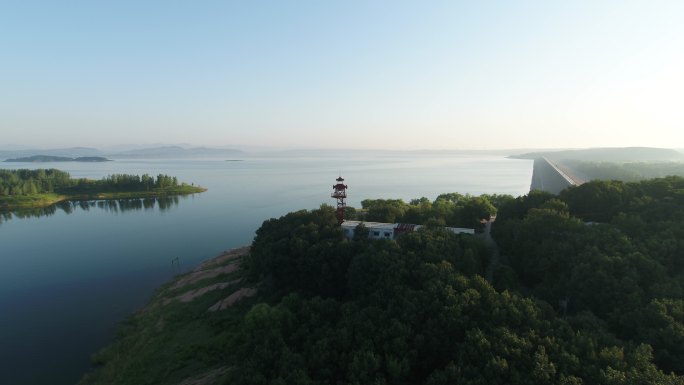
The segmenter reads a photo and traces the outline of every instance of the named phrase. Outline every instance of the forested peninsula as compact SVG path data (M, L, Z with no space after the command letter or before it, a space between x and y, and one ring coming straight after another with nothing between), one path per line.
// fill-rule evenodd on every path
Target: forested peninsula
M153 197L199 193L207 190L201 187L179 182L176 177L160 174L155 177L146 174L142 175L116 174L97 180L82 178L72 178L69 173L55 169L20 169L18 170L0 170L0 209L9 210L45 207L66 200L115 199Z
M81 384L559 384L684 384L684 178L670 177L632 183L593 181L553 194L534 191L522 197L443 194L435 200L371 200L355 214L381 221L417 219L428 225L392 240L374 240L358 227L352 240L343 236L332 207L300 211L263 222L250 248L229 252L162 287L147 307L124 322L114 343L93 356L97 368L82 379ZM486 225L476 235L445 232L443 224L476 223L494 207L497 212L490 236Z

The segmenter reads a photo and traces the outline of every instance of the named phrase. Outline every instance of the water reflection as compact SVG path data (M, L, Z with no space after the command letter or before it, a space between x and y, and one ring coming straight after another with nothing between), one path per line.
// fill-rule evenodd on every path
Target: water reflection
M132 211L151 210L157 209L162 212L167 211L178 206L181 198L186 200L187 196L166 196L162 197L157 197L122 199L63 201L47 207L15 210L9 211L0 210L0 224L11 219L16 219L52 216L59 211L61 211L67 214L71 214L78 210L88 211L92 208L101 209L111 213L123 213Z

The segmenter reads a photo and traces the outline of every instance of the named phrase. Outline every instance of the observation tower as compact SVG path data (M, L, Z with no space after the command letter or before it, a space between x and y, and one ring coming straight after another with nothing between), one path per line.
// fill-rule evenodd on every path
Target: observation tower
M346 205L345 200L347 196L346 193L347 185L344 184L344 180L340 175L336 180L337 184L333 185L333 192L330 197L337 199L336 217L340 226L344 220L344 213Z

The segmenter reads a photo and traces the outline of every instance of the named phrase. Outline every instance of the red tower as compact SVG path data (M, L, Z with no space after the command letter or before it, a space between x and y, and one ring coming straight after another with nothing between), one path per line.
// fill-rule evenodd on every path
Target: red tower
M332 198L336 198L337 202L336 215L339 225L344 221L344 213L346 205L345 199L347 198L346 193L347 185L344 184L344 179L340 176L336 179L337 183L333 187L333 192L331 195Z

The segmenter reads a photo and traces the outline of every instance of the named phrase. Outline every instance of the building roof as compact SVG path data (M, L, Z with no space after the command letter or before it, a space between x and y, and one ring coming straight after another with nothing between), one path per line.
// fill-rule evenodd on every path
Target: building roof
M396 224L392 223L371 222L359 221L351 221L345 220L342 224L343 227L350 228L354 228L360 224L363 223L364 226L369 229L375 229L390 230L394 229Z
M398 223L397 225L396 223L395 231L400 232L411 232L421 227L420 225L410 224Z
M395 223L369 222L361 221L345 220L341 225L343 228L352 229L362 223L368 230L382 230L384 231L391 230L397 233L403 233L416 231L423 227L422 225ZM454 233L464 233L473 234L475 233L474 229L470 228L445 227L443 228Z

